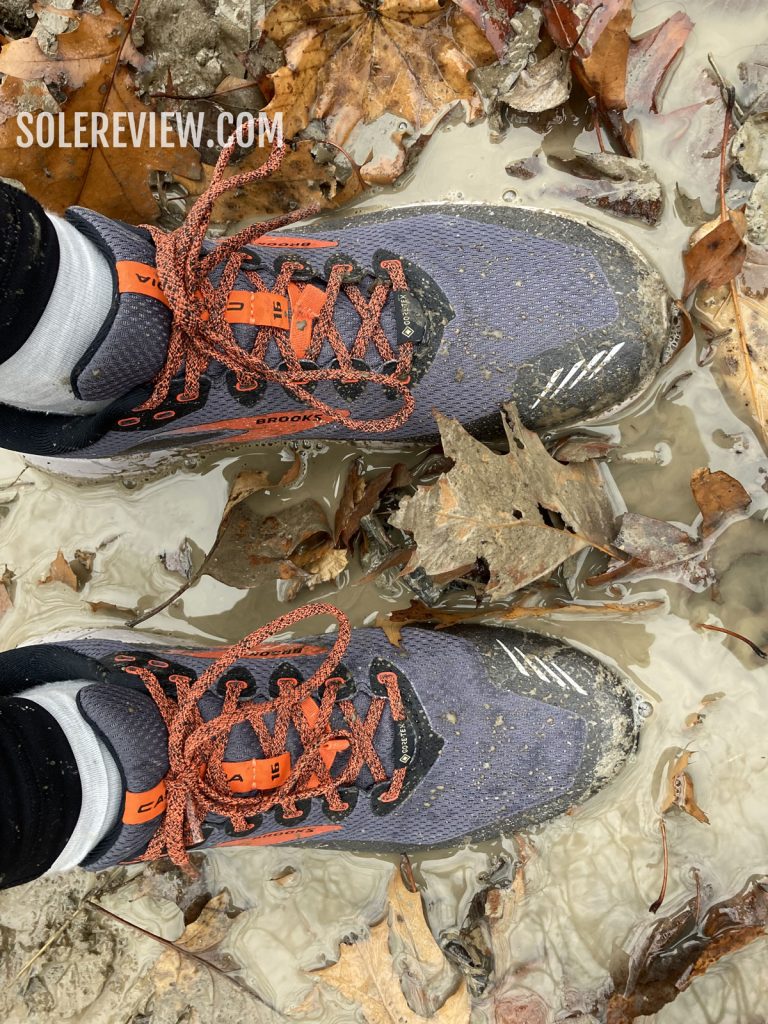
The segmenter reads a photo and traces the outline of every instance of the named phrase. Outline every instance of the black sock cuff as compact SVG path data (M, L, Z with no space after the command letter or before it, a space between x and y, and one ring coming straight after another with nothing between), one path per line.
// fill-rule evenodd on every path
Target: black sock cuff
M59 724L44 708L22 697L0 697L0 867L0 889L24 883L38 877L53 865L72 834L80 814L82 795L79 773L71 746Z
M40 204L26 193L0 181L0 363L14 355L31 334L42 316L55 284L59 265L59 245L55 228Z

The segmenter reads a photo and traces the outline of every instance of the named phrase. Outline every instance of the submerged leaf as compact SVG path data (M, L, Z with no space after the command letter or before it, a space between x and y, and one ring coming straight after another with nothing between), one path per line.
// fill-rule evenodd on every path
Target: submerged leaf
M728 516L747 509L751 502L749 494L739 482L723 471L712 472L706 468L701 468L694 471L691 478L691 487L694 498L702 514L701 535L704 539L715 531Z
M700 917L699 896L692 897L677 913L657 921L641 935L629 954L623 953L612 973L613 990L607 998L606 1019L610 1024L630 1024L639 1017L654 1014L670 1003L695 980L721 959L763 937L768 923L768 878L753 878L737 895L712 906Z
M743 239L746 227L745 216L738 211L731 211L728 218L715 224L710 230L703 229L695 234L696 241L683 256L685 272L685 281L683 289L683 298L687 298L700 285L710 288L720 286L730 281L741 271L746 256L746 245Z
M563 465L550 457L537 434L524 428L513 404L505 406L504 425L510 448L508 455L499 455L471 437L457 421L435 413L445 453L455 465L432 485L420 487L413 497L405 498L389 522L413 535L417 546L408 566L412 569L420 565L432 577L473 566L480 560L488 567L490 578L485 590L488 599L504 600L525 585L549 574L571 555L591 545L609 551L614 532L612 509L595 463ZM571 531L548 524L547 514L559 515Z
M709 824L709 818L696 802L693 780L687 770L693 751L685 750L669 764L667 779L667 790L661 808L661 814L666 813L675 806L702 823Z
M503 102L514 110L533 113L547 111L566 103L571 93L572 79L570 68L570 56L565 50L555 49L547 56L522 71L514 86L502 97Z
M658 223L663 211L663 190L655 173L649 165L639 160L610 153L579 154L572 159L558 160L550 157L550 163L580 179L580 183L560 189L562 194L571 196L585 205L606 210L621 216L637 219L651 225Z
M388 894L388 915L372 928L368 937L342 945L339 961L317 973L320 979L360 1006L366 1024L414 1024L466 1024L470 1017L468 990L463 980L458 980L435 940L425 919L420 894L411 892L404 885L399 871L394 871Z

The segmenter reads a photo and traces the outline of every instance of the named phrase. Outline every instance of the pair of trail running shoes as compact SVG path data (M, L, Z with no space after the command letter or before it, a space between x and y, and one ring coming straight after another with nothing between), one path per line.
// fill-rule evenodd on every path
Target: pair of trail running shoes
M548 429L626 404L648 384L676 340L677 315L659 276L630 244L575 218L555 213L481 205L431 205L325 218L305 229L285 230L296 215L253 227L214 245L205 236L214 201L227 188L270 173L276 159L254 174L225 179L230 148L183 226L171 232L133 227L76 207L68 220L95 242L114 270L114 298L108 318L71 376L83 413L57 416L0 406L0 445L28 453L33 462L76 476L83 465L131 469L179 450L279 440L418 441L435 439L433 408L454 416L478 437L499 433L499 405L513 399L528 426ZM311 605L263 627L235 647L209 650L142 634L92 635L19 648L0 657L6 690L59 679L88 679L77 700L82 714L114 755L126 790L120 820L84 864L94 869L165 854L184 865L190 849L283 843L372 851L444 846L528 827L583 801L616 775L636 745L643 706L626 682L604 664L558 640L501 628L405 629L397 648L378 629L353 629L332 605ZM336 616L339 631L287 642L286 630L311 615Z

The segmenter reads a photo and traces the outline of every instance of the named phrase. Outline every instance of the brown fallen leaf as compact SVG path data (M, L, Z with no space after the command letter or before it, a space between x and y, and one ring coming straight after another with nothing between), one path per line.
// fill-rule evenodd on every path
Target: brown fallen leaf
M511 22L514 16L525 6L525 0L456 0L457 5L475 24L484 34L493 48L496 56L500 57L505 50L512 28Z
M571 555L591 545L609 552L615 531L613 513L597 467L593 462L565 466L550 457L538 436L524 427L513 404L504 406L503 423L511 451L501 456L470 436L457 421L435 413L445 454L455 464L433 484L419 487L415 495L404 499L389 523L412 534L417 545L407 568L421 567L427 574L436 576L481 561L491 574L484 592L489 599L504 600L524 586L549 574ZM567 528L549 525L547 515L561 516Z
M668 766L667 779L667 787L661 808L661 813L666 814L675 806L702 823L709 824L709 818L696 802L693 780L687 770L693 752L685 749L681 754L672 760Z
M417 600L411 602L408 608L388 613L379 613L374 624L382 629L394 646L399 646L403 627L415 624L433 624L438 629L447 628L464 623L485 620L511 622L529 618L542 618L566 615L603 618L612 615L623 615L644 614L662 607L664 603L661 599L649 600L645 599L631 602L561 603L550 606L523 606L457 610L431 607Z
M468 72L495 59L494 49L474 23L454 5L435 0L416 0L404 5L398 0L380 0L375 6L361 0L332 0L331 4L313 0L280 0L269 13L264 25L265 38L285 50L286 64L269 77L275 94L264 111L269 115L284 111L284 133L290 139L316 119L328 121L328 142L343 147L357 127L370 125L388 116L403 121L411 142L432 131L443 116L457 104L463 104L469 117L479 116L482 107L478 93L468 79ZM403 135L392 142L402 152ZM364 180L368 175L367 162L360 170Z
M332 209L351 201L361 193L364 184L345 158L343 173L330 156L338 157L338 152L326 153L327 147L312 141L300 141L293 144L286 152L280 168L256 186L230 191L219 198L214 206L212 218L217 224L231 224L245 219L267 219L272 216L310 206ZM214 168L206 163L199 174L192 178L178 174L174 176L186 191L185 205L187 210L194 201L209 185ZM235 173L242 173L259 168L270 155L271 146L252 148L232 165Z
M588 585L601 585L619 579L648 575L649 571L667 574L671 572L679 579L697 588L716 580L705 560L711 544L733 516L747 509L752 500L738 481L721 471L712 473L704 467L693 472L691 482L692 492L702 514L702 520L696 535L665 521L630 512L624 513L614 544L627 556L624 562L610 567L604 572L587 580Z
M128 625L134 626L153 616L178 599L205 574L231 586L246 589L268 582L282 581L281 599L288 600L312 577L312 566L325 573L341 560L323 559L333 547L330 528L321 505L311 500L287 505L272 515L262 515L257 504L248 505L248 499L266 488L279 489L294 481L297 474L296 459L274 485L264 470L242 470L233 481L214 542L201 564L170 597L157 606L128 621Z
M728 474L722 471L712 472L706 467L694 470L691 479L691 489L695 500L702 514L702 520L700 531L702 538L706 538L718 528L726 517L738 512L746 510L751 503L751 499L748 493L740 483Z
M0 578L0 618L13 607L11 592L11 587L15 574L11 569L6 565Z
M48 574L40 583L42 585L53 583L62 583L75 591L79 590L78 580L76 575L62 551L59 550L53 562L51 563Z
M420 894L411 892L403 884L400 871L395 870L389 887L387 917L371 928L369 937L343 944L338 962L317 972L319 979L359 1006L367 1024L425 1024L467 1024L470 1018L469 994L464 979L457 979L434 938L425 919Z
M638 1018L657 1013L721 959L765 936L768 923L768 877L752 878L735 896L710 906L702 915L699 894L687 901L679 911L655 922L640 935L629 953L619 951L612 971L611 988L607 997L599 993L595 1001L604 1011L605 1024L629 1024Z
M768 251L747 241L744 261L736 278L724 286L703 289L697 294L694 309L702 323L713 333L715 340L712 370L739 415L755 424L764 440L768 435Z
M130 24L108 0L101 0L101 14L77 13L78 27L59 36L55 53L44 53L33 36L7 42L0 51L0 73L6 76L0 86L0 107L7 117L0 127L0 175L17 179L49 209L61 213L69 205L82 204L109 216L137 223L155 220L159 210L149 188L150 171L167 171L193 179L200 175L200 159L193 147L150 145L147 131L141 146L81 148L41 147L20 148L16 140L20 130L10 111L17 112L22 82L38 91L33 95L26 89L25 111L51 110L51 89L57 97L55 114L62 113L68 140L74 139L76 115L103 113L110 117L119 112L147 118L151 110L138 100L128 63L138 67L142 59L128 37Z
M649 165L639 160L610 153L578 154L567 160L549 157L550 164L576 177L580 182L559 189L560 194L571 196L585 205L596 208L606 210L619 216L637 219L651 225L658 223L663 213L663 190L655 173Z
M350 468L336 513L334 524L334 539L337 545L340 541L344 547L349 548L360 528L361 519L374 511L385 491L391 488L405 487L410 481L410 473L404 464L398 463L366 482L364 478L363 464L361 460L356 460Z
M694 26L687 14L681 11L674 14L664 22L631 41L627 65L626 96L627 106L636 110L658 113L658 96L665 77L677 55L681 50Z
M683 298L687 298L701 285L707 288L716 288L729 282L740 272L744 264L747 249L744 239L747 221L742 211L733 210L725 221L710 222L694 234L694 244L683 254L685 277L683 289Z
M632 23L632 0L623 0L617 11L602 31L587 56L581 62L585 81L591 93L598 98L601 105L610 110L621 111L626 108L626 88L627 66L630 49L629 31Z

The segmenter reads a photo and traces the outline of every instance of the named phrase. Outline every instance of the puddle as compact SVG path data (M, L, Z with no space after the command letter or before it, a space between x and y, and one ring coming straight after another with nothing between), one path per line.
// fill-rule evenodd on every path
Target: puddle
M764 693L768 671L743 645L693 627L700 621L719 623L768 644L768 535L766 531L768 460L757 437L732 411L691 344L637 404L596 428L639 459L611 464L610 473L628 509L690 525L697 513L689 488L690 473L701 465L736 476L753 497L749 517L727 528L712 556L722 578L718 590L698 593L660 578L622 585L626 600L663 596L664 609L641 617L546 620L534 628L565 637L625 671L655 705L637 756L617 782L578 811L531 834L524 896L506 927L513 984L537 993L556 1016L567 992L589 991L604 981L614 948L641 922L646 923L662 878L658 807L662 767L678 747L696 750L691 767L698 801L710 817L710 826L674 814L667 821L670 857L667 908L694 894L693 868L719 899L739 890L749 875L765 871L768 852L768 750ZM121 619L92 612L87 600L144 610L166 598L181 581L164 568L159 556L189 539L195 549L208 550L233 476L245 464L279 471L281 451L241 458L207 459L199 473L182 472L130 490L116 482L81 489L28 468L19 481L0 533L0 562L15 570L14 607L0 622L3 648L64 627L115 627ZM337 957L338 941L381 917L390 859L285 849L214 852L208 859L211 879L244 908L227 947L243 963L249 983L281 1011L302 1002L315 986L308 972ZM555 194L562 176L549 170L529 181L509 178L505 166L538 150L542 137L523 127L493 145L485 127L447 126L428 144L407 184L391 193L372 195L362 206L467 199L566 208L623 232L653 258L675 293L682 284L680 255L690 231L678 217L673 199L676 182L700 195L705 209L714 210L717 161L671 146L668 133L644 119L644 157L662 177L667 199L663 221L653 229L586 209ZM768 38L768 8L701 1L684 4L696 25L661 103L668 112L698 99L708 51L731 81L757 40ZM724 960L652 1019L663 1024L744 1024L764 1019L768 986L768 944L760 942ZM204 640L233 640L309 597L284 605L271 591L241 593L205 578L143 628ZM459 925L494 850L515 846L508 839L490 848L470 848L412 858L434 931ZM121 969L97 998L49 1008L60 1018L91 1023L134 1019L147 995L141 984L130 987L151 952L151 940L127 936L119 949ZM395 586L385 596L353 570L342 589L319 586L310 597L331 598L360 626L382 609L408 606L411 594ZM355 449L343 445L313 448L301 494L322 502L331 515ZM58 586L38 586L58 548L97 551L93 579L83 596ZM65 911L67 904L50 881L0 898L0 926L12 927L13 908L38 899L38 913ZM301 1019L336 1022L357 1020L351 1006L325 991ZM144 904L124 914L169 938L180 925ZM680 9L680 4L640 2L634 28L636 34ZM49 1020L27 1002L6 1007L7 1020ZM17 455L1 453L0 480L5 487L23 468ZM415 456L384 449L364 454L372 468ZM616 592L579 586L577 600L616 600ZM472 1022L493 1024L493 1011L480 1005ZM578 149L597 150L594 134L578 137ZM290 866L296 873L289 886L271 882ZM704 721L687 729L686 718L698 710ZM285 500L265 492L265 503ZM209 1019L230 1019L222 1009Z

